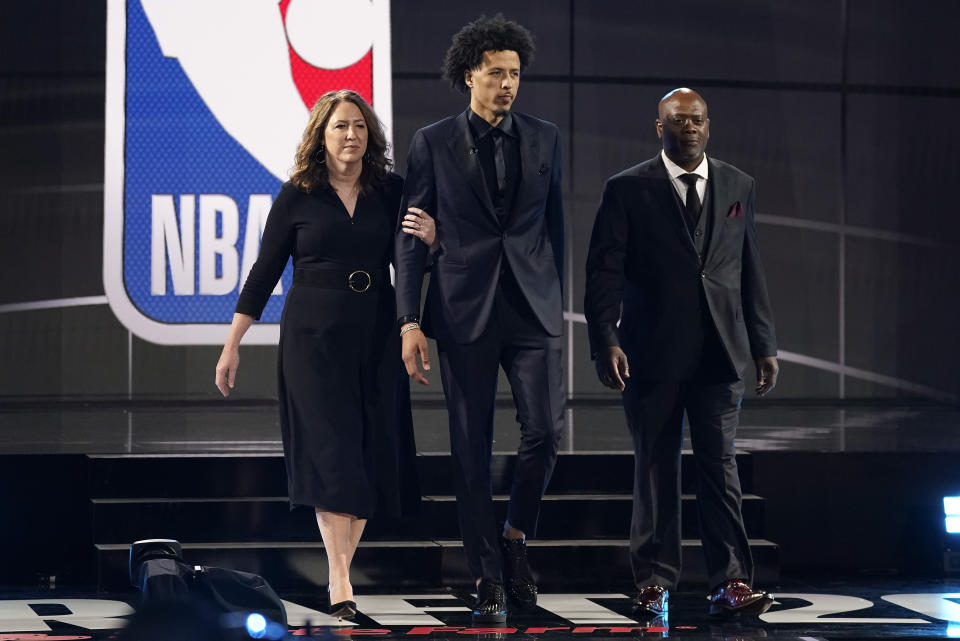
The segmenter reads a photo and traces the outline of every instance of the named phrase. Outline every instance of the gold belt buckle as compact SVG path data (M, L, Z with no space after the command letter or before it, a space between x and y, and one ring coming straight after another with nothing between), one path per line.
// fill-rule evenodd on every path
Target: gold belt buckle
M371 286L372 282L372 278L370 274L363 270L357 270L348 275L348 285L351 290L358 293L365 293ZM365 283L360 279L365 277Z

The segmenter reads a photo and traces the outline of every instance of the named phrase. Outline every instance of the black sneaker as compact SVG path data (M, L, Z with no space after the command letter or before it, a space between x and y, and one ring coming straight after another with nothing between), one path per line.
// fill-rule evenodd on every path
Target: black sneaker
M536 608L537 602L537 586L528 562L526 542L522 539L507 539L500 536L500 541L503 554L503 572L505 580L506 597L511 609L522 612L528 612Z
M473 622L478 623L502 623L506 621L506 614L504 588L503 583L482 579L477 588L478 592L477 599L473 612Z

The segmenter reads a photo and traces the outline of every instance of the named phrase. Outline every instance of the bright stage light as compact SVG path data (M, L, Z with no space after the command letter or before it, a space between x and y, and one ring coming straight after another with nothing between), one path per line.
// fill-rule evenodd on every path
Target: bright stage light
M948 534L960 534L960 515L956 516L949 516L945 517L945 529Z
M262 614L256 613L252 613L247 616L245 624L247 632L251 638L259 639L264 637L267 629L267 620Z
M955 575L960 574L960 535L960 500L960 496L943 496L943 503L945 516L944 521L945 534L943 538L943 556L944 570L947 575ZM948 629L948 636L960 638L960 625Z
M949 638L960 638L960 624L953 623L949 623L946 630L946 636Z

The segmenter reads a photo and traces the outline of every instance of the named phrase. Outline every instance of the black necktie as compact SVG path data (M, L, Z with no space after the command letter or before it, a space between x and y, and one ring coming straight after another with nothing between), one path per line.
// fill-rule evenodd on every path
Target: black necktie
M696 187L699 176L693 173L687 173L679 176L679 179L687 185L686 199L685 204L685 212L692 224L695 227L699 220L701 208L701 202Z
M498 191L502 194L505 190L506 171L503 147L503 139L504 135L502 131L494 127L491 131L494 144L494 160L497 184Z

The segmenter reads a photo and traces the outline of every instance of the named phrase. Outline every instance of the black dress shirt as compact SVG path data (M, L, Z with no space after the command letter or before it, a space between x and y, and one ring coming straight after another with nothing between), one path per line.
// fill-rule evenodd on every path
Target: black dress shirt
M520 153L520 142L511 115L507 114L497 127L493 126L470 109L468 120L475 143L488 191L499 219L504 223L511 210L519 181L521 168ZM498 181L497 160L498 151L501 157L503 181Z

